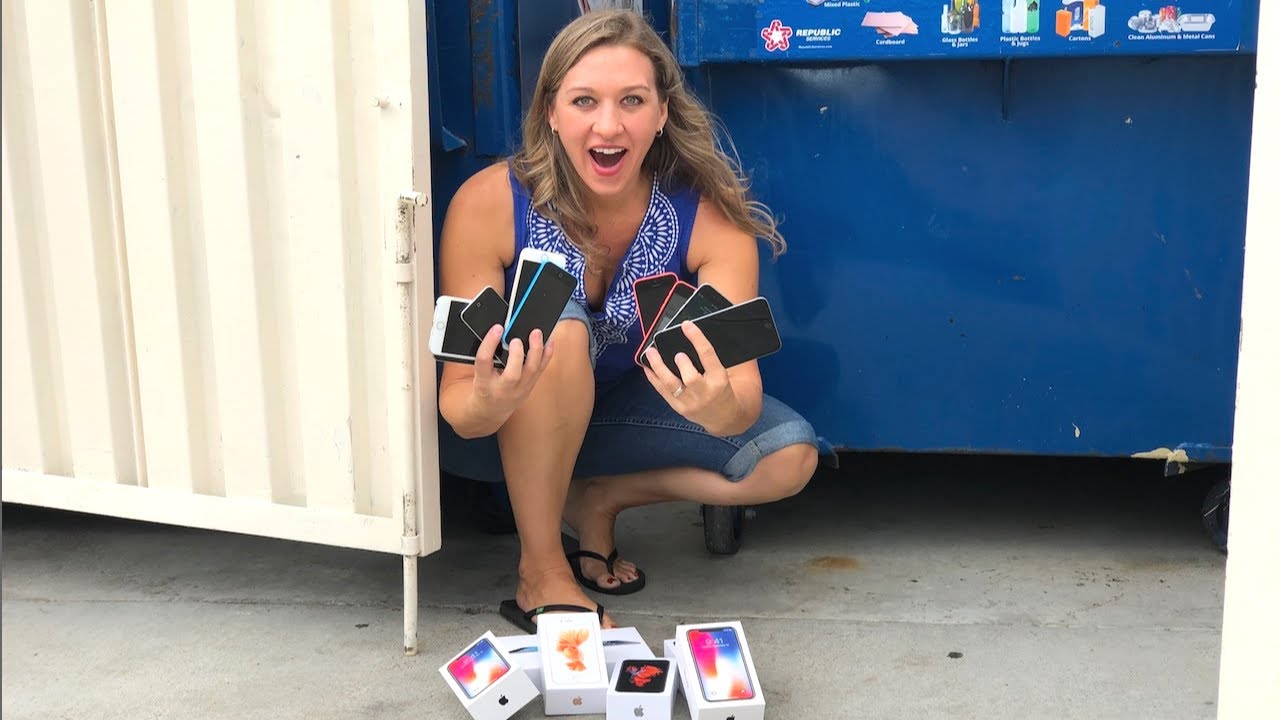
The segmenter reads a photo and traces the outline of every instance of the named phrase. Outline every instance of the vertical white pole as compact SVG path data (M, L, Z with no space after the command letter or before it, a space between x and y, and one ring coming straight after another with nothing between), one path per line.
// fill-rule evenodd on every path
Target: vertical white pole
M1242 309L1242 323L1235 418L1229 539L1219 691L1218 718L1225 720L1280 717L1280 523L1280 425L1274 415L1280 404L1280 237L1280 203L1276 203L1280 177L1280 10L1274 2L1261 2Z
M426 195L413 191L405 191L400 197L395 258L399 291L398 316L400 323L400 389L403 396L395 406L402 411L396 422L404 441L395 461L403 499L404 651L406 655L416 655L418 602L417 576L418 558L421 548L418 526L417 478L414 454L410 450L417 441L417 427L414 416L417 406L414 359L415 338L414 333L413 236L416 209L426 204Z

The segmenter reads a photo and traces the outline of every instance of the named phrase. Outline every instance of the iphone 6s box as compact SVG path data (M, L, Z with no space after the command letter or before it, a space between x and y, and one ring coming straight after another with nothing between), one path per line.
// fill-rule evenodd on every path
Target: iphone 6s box
M606 720L633 720L638 717L647 720L670 720L673 714L677 672L677 664L675 660L647 657L620 660L612 673L607 696Z
M679 676L692 720L725 720L730 717L740 720L763 720L765 700L741 623L733 621L677 626L675 642L679 661Z
M492 633L487 632L476 641L441 667L439 671L464 707L474 720L507 720L539 694L532 682L498 646Z
M605 712L609 677L606 666L598 616L594 613L548 613L539 616L537 622L542 669L545 715L601 714Z
M605 657L607 674L612 675L618 663L624 659L644 659L653 657L653 653L634 627L602 629L601 636ZM496 643L529 677L540 692L544 690L541 658L537 635L497 636Z

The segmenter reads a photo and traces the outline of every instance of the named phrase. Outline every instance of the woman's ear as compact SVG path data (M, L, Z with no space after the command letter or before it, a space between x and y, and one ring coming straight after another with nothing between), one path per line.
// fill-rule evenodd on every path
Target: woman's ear
M668 118L668 100L663 100L660 105L660 114L659 129L664 131Z

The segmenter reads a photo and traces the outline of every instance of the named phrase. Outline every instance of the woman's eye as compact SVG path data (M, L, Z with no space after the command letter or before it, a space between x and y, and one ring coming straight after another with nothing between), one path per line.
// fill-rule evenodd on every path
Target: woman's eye
M592 98L588 96L580 96L582 97L575 98L572 102L575 106L582 107L588 106L594 102Z
M630 95L623 99L623 105L629 105L634 106L643 104L644 100L639 96L634 95Z

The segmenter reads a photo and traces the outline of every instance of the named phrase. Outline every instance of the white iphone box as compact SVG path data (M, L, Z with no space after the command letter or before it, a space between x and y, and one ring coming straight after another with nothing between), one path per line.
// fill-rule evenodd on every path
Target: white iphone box
M536 697L539 691L508 655L500 649L491 632L487 632L438 669L446 683L452 688L459 701L474 720L507 720Z
M676 660L647 657L634 659L628 658L620 659L611 677L606 704L606 720L633 720L638 717L647 720L670 720L673 714L678 673Z
M598 616L594 613L549 613L538 616L537 624L544 690L544 708L547 715L601 714L605 712L609 677L605 661Z
M723 720L731 716L738 720L764 720L765 699L742 626L739 621L677 625L675 642L679 659L679 676L692 720Z
M642 659L654 657L653 653L634 627L601 630L601 636L606 662L606 671L611 677L618 663L623 659ZM541 693L544 689L542 674L542 667L537 635L517 635L496 637L497 645L519 665Z
M542 668L537 635L517 635L513 636L500 636L495 639L497 644L529 678L540 693L544 690L542 679Z

